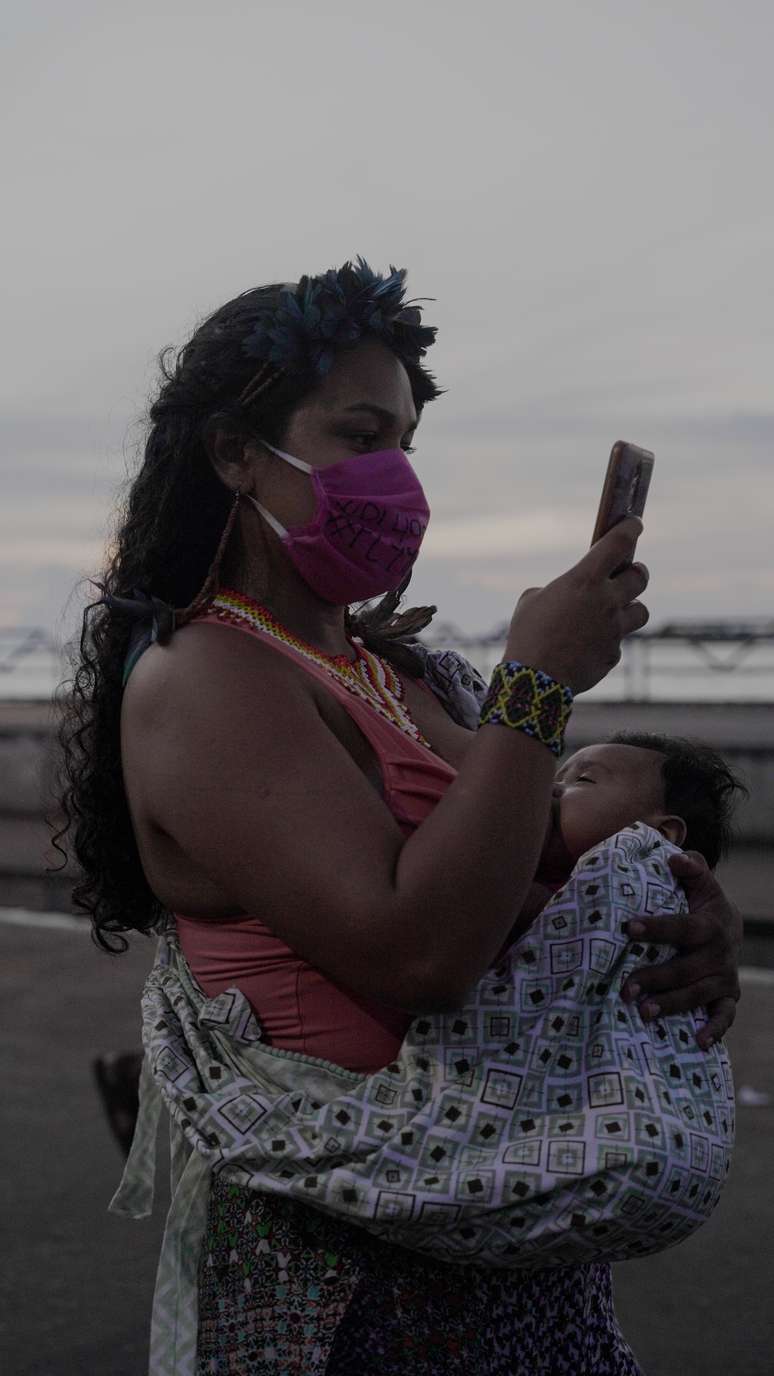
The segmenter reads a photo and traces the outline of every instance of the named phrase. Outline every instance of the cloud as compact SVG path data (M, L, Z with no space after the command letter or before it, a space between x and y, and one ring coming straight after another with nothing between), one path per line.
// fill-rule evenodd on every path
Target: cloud
M772 122L771 5L753 0L740 18L731 6L615 4L518 7L496 0L486 10L398 0L385 12L342 0L322 10L310 0L226 0L220 7L139 0L116 16L89 0L23 6L11 0L2 89L7 276L0 392L2 576L20 589L0 609L56 618L63 580L100 563L114 497L132 460L159 348L184 341L204 314L251 285L328 267L361 250L376 266L407 265L411 293L436 298L426 309L440 336L429 361L449 394L426 411L416 460L434 512L415 582L451 616L484 626L510 613L521 586L557 575L586 548L611 443L621 436L655 449L657 461L643 546L652 552L654 596L674 615L745 605L762 613L771 603L771 323L765 292L774 224L774 182L764 175Z
M672 411L659 392L657 380L650 380L646 396L636 386L625 384L602 393L592 387L582 394L560 391L526 401L517 395L506 408L500 403L482 410L472 410L457 403L452 414L445 414L442 401L431 415L435 428L469 444L471 439L497 446L520 444L526 436L551 441L605 436L610 442L620 437L635 438L627 433L634 423L647 427L648 432L640 438L644 446L676 439L723 445L736 441L755 449L765 447L770 454L774 449L774 411L719 410L707 404L706 398L696 405ZM619 437L618 428L626 433Z
M528 554L583 545L589 534L589 521L577 513L546 508L532 510L527 514L494 514L431 521L422 546L422 560L457 558L467 560L492 559L499 556L512 557L515 551Z
M14 410L6 406L0 416L0 452L6 455L34 456L41 454L67 456L69 460L87 451L90 456L95 448L102 448L107 444L111 419L99 413L65 413L40 409L33 411Z
M0 559L0 568L24 570L28 574L43 568L51 562L72 571L100 568L104 559L105 543L101 540L87 541L79 533L40 539L25 537L11 544L5 544Z

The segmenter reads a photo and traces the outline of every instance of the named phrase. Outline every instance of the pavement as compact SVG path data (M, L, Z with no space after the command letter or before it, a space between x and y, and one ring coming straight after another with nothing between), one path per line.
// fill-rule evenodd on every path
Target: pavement
M0 1370L6 1376L143 1376L147 1369L148 1325L166 1194L160 1187L156 1217L134 1223L107 1214L107 1206L120 1178L123 1161L104 1120L92 1078L91 1060L99 1052L128 1050L139 1043L139 993L153 954L151 943L135 936L128 954L110 958L93 947L82 924L69 917L0 909L0 993L5 1031L0 1052L4 1095L4 1130L0 1135L0 1199L4 1238L0 1261ZM774 1306L771 1301L774 1207L771 1185L774 1118L774 973L745 966L738 1018L728 1037L739 1103L737 1147L730 1177L715 1214L702 1230L675 1249L614 1268L620 1322L647 1376L771 1376L774 1371ZM159 1177L164 1178L166 1158L161 1150Z

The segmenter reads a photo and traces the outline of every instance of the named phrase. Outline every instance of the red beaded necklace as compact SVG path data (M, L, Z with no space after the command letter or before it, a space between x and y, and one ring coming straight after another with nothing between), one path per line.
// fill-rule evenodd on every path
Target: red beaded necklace
M369 703L379 714L426 747L431 748L412 718L406 703L403 683L389 662L367 649L357 637L348 641L356 653L354 661L343 655L330 656L290 632L261 604L241 593L222 588L206 609L222 619L258 630L289 646L304 658L316 664L354 696Z

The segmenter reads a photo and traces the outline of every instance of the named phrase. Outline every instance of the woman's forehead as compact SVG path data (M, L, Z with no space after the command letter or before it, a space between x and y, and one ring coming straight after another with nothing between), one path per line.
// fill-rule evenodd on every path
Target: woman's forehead
M315 391L315 397L325 409L337 409L361 402L369 403L400 416L409 429L416 424L416 415L410 381L406 369L400 359L379 340L365 340L353 349L342 352L335 360L330 372Z

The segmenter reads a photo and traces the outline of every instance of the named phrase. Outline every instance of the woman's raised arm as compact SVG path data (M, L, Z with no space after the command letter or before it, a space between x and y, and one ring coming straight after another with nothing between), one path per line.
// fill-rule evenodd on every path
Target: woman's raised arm
M268 647L235 637L219 647L217 662L210 655L212 628L194 626L173 640L168 652L137 668L127 691L127 731L133 710L142 715L143 787L134 804L216 883L234 905L259 916L301 956L355 992L411 1010L456 1006L497 955L530 886L544 834L554 770L554 758L542 743L519 730L487 724L477 732L458 775L431 814L407 841L386 807L321 718L306 679ZM615 570L631 560L642 525L631 519L616 527L565 575L521 601L512 621L506 656L545 670L577 691L595 684L619 658L621 637L644 624L648 613L635 600L648 578L637 564L615 577Z

